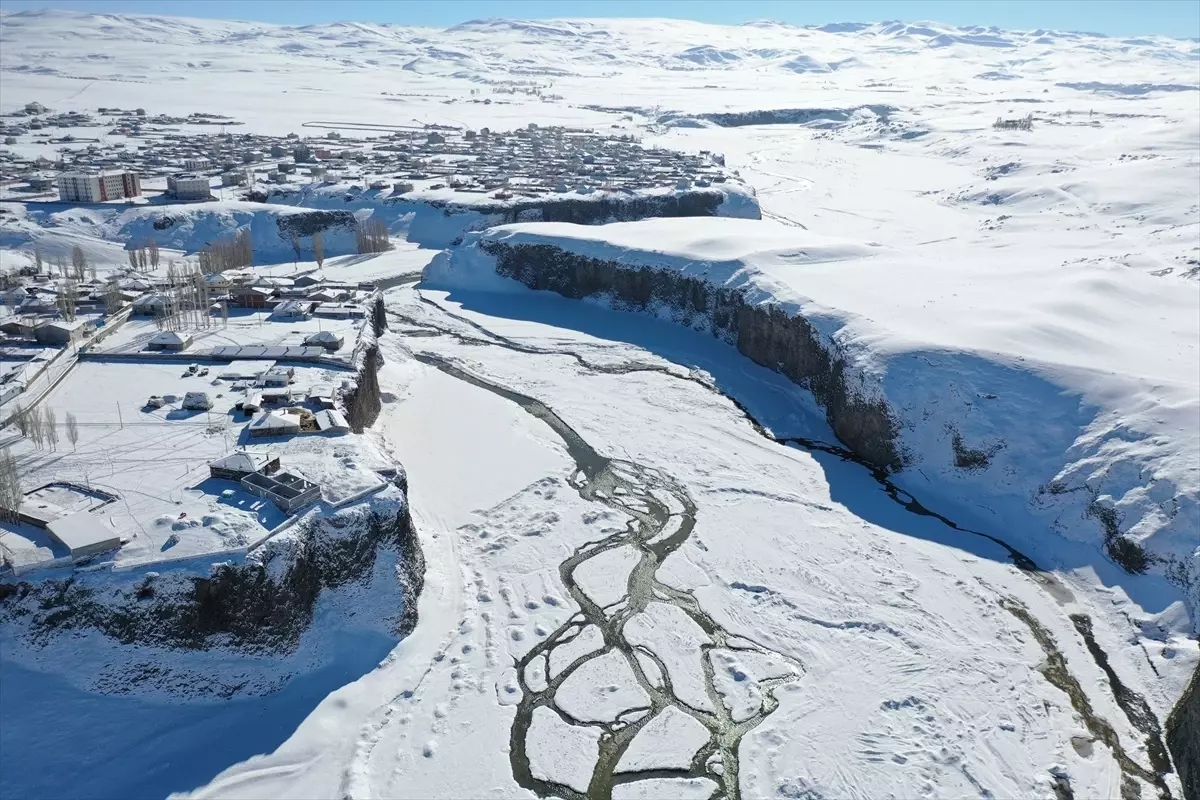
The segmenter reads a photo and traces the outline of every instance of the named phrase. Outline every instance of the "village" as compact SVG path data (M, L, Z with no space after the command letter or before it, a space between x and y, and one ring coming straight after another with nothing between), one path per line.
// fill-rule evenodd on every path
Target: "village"
M396 468L351 431L362 429L363 375L377 366L371 345L383 318L375 285L330 279L316 262L280 277L271 268L189 272L175 263L97 273L81 264L56 272L50 263L6 290L0 325L0 420L6 449L0 471L0 570L22 575L37 570L90 568L97 563L117 568L237 551L259 544L319 506L346 503L387 486ZM19 471L10 463L14 452L25 458Z
M424 190L451 189L498 199L600 191L627 192L659 188L683 189L723 183L736 174L726 172L722 155L705 151L695 154L642 147L633 133L604 134L589 129L533 124L511 131L476 130L437 124L414 126L352 122L305 122L306 135L271 136L226 131L238 121L201 111L186 118L147 114L145 109L102 108L86 111L56 112L34 102L0 119L0 196L9 199L95 203L111 201L142 202L157 197L170 202L197 202L220 196L266 199L266 194L306 184L354 184L398 196ZM221 130L184 130L195 126Z
M531 124L509 132L457 127L313 121L282 137L237 132L238 120L204 111L173 118L140 108L51 109L33 101L0 118L0 230L23 231L14 221L36 212L52 231L61 218L117 206L161 205L164 212L139 236L97 258L58 233L50 250L42 250L45 227L6 254L17 256L0 273L0 433L7 451L22 456L20 475L0 462L0 569L18 574L57 569L127 568L253 548L320 506L335 506L386 486L396 469L360 432L376 398L374 338L385 324L377 291L424 260L397 251L381 221L351 218L346 210L306 212L342 219L340 254L326 259L320 233L290 234L295 261L252 251L249 226L220 232L191 252L159 246L154 237L210 203L217 215L230 204L262 209L369 197L375 208L406 199L508 205L532 198L690 190L738 180L719 154L645 149L631 133ZM352 233L356 253L344 256ZM112 263L122 251L129 265Z

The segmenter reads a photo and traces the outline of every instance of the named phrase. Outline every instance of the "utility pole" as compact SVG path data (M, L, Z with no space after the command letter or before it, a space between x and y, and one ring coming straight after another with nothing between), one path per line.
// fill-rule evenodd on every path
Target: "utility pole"
M119 401L116 405L118 414L120 429L124 430L123 429L123 420L119 403Z

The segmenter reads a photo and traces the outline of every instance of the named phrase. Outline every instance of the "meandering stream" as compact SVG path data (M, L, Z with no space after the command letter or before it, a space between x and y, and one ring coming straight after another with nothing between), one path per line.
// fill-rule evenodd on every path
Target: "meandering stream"
M738 747L743 737L777 709L776 686L799 678L800 664L791 675L761 681L763 700L757 713L735 720L716 686L712 650L750 650L788 661L756 643L724 631L701 607L692 595L661 582L655 575L665 559L686 541L695 523L696 506L684 487L662 472L636 463L603 457L545 403L488 381L433 353L409 351L414 358L451 376L509 400L547 424L564 443L577 468L570 482L583 498L620 512L631 518L625 529L599 541L585 543L558 566L561 579L580 610L518 660L517 676L522 694L511 732L510 752L513 774L518 784L542 797L611 798L613 785L648 778L707 778L717 785L712 797L740 797ZM1023 606L1012 599L1004 606L1029 628L1053 668L1045 671L1047 680L1066 693L1094 736L1110 747L1124 775L1121 795L1128 800L1140 795L1134 777L1153 785L1161 799L1172 797L1163 777L1172 771L1158 721L1143 697L1120 682L1092 635L1090 617L1072 613L1071 621L1109 678L1116 702L1134 727L1145 735L1152 766L1145 768L1128 755L1110 724L1097 716L1050 634ZM710 709L687 704L676 695L663 656L626 639L625 626L653 601L679 608L709 638L698 653ZM567 724L599 729L599 755L586 791L535 777L525 745L536 709L547 708ZM649 702L603 723L574 719L557 704L556 692L585 663L612 653L622 656ZM617 767L636 734L668 707L685 713L709 731L708 741L695 752L686 768L621 773ZM703 381L661 365L641 362L595 365L576 352L539 347L513 341L419 296L423 306L476 331L482 339L392 309L389 313L427 335L446 335L470 345L492 345L527 354L572 356L584 369L608 374L653 371L698 383L709 391L720 391ZM929 509L896 485L883 472L864 464L892 500L912 513L935 518L956 531L989 540L1007 550L1012 562L1063 607L1075 599L1062 581L1000 538L963 527ZM579 586L574 574L583 563L622 545L634 548L638 556L621 601L601 607ZM590 625L601 631L603 646L578 657L551 677L550 658L556 649L572 644ZM773 436L734 398L730 398L762 436L782 444L826 452L861 464L861 460L843 447L802 438ZM1060 798L1072 797L1070 784L1063 780L1056 790ZM646 663L653 664L656 675L647 674Z

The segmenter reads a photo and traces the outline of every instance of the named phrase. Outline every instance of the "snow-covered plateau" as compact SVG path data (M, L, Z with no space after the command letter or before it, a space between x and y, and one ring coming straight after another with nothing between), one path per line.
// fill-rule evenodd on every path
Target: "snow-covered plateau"
M242 230L254 245L250 274L382 289L390 329L378 337L381 410L365 433L284 439L278 450L338 493L257 550L203 559L200 545L279 520L233 511L162 544L154 515L205 518L188 471L225 451L231 394L200 423L147 414L117 423L107 409L189 381L172 361L128 358L153 334L148 320L124 322L90 358L67 363L38 399L81 420L80 450L39 451L8 427L0 435L34 485L105 478L123 494L103 514L139 534L124 563L4 577L0 590L0 794L26 797L359 798L872 798L879 797L1200 798L1200 45L1196 40L903 23L717 26L677 20L475 20L445 30L365 23L289 27L247 22L49 12L0 13L0 115L37 101L57 112L115 107L176 116L170 136L229 135L194 114L219 114L233 135L364 138L365 125L492 131L589 130L703 158L729 172L729 183L561 190L536 199L473 195L451 186L453 163L410 191L372 187L375 178L229 189L212 201L76 204L21 198L0 184L0 272L80 250L101 273L116 275L149 237L175 260ZM266 322L253 311L195 337L224 344L292 345L323 321ZM85 141L54 142L30 130L0 147L0 170L11 162L87 152ZM151 140L83 126L70 135L143 157ZM391 250L357 254L356 226L374 218L387 228ZM154 563L159 546L187 552L187 564ZM321 232L329 260L317 265L312 233ZM386 463L408 476L379 488Z

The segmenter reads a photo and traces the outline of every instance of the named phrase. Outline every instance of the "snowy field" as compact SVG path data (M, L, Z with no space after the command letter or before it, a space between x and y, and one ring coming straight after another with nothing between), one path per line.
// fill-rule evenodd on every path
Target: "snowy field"
M55 481L67 481L116 493L121 499L93 513L128 542L114 557L118 564L132 564L245 547L288 519L274 505L245 491L232 482L210 478L207 463L240 448L279 456L285 468L323 485L323 499L335 503L383 483L373 471L390 465L359 437L344 436L335 440L324 434L250 440L244 429L250 418L233 407L245 394L232 388L233 381L213 381L232 365L208 361L195 362L211 371L207 377L185 376L186 363L157 363L152 358L131 362L81 361L45 402L61 423L72 413L78 421L79 439L75 447L60 438L57 450L37 449L25 438L10 445L27 490ZM301 397L314 384L336 384L350 372L299 366L294 387ZM208 411L187 411L180 406L186 392L208 392L214 406ZM6 540L35 535L27 526L16 526L5 533L6 546L23 546ZM150 394L173 399L160 409L145 407ZM221 495L232 488L232 497Z
M285 464L349 497L390 457L407 466L414 520L428 564L418 627L369 672L391 643L363 633L364 657L345 660L273 704L191 709L177 730L171 699L130 700L81 691L75 676L107 651L83 643L34 665L3 660L4 716L27 731L44 712L81 753L91 738L63 709L129 723L112 745L160 740L172 766L147 771L123 757L60 765L38 738L6 739L3 786L17 794L228 797L709 797L1053 797L1180 796L1179 779L1157 754L1156 734L1198 663L1195 602L1160 570L1129 576L1104 555L1094 518L1028 505L1035 486L1059 479L1115 512L1120 532L1185 560L1197 556L1197 278L1200 267L1200 47L1192 40L888 23L800 28L766 22L729 27L665 20L473 21L445 31L358 23L287 28L253 23L40 12L0 16L0 112L37 101L58 110L143 106L163 113L219 112L246 123L235 130L281 135L320 120L516 129L535 122L635 134L645 145L720 152L755 192L765 220L754 249L708 235L605 243L631 264L653 249L694 264L770 251L796 256L770 275L781 298L813 314L910 420L938 420L903 432L918 455L947 451L952 421L971 445L991 449L1005 433L966 405L1000 400L1009 440L996 450L998 477L916 469L884 486L856 463L763 437L729 396L776 435L833 441L811 396L709 336L654 318L524 291L397 289L389 294L393 332L383 337L385 411L361 444L299 436L278 448ZM205 465L239 435L225 396L209 414L175 420L139 410L148 395L211 387L169 365L83 362L48 400L81 420L79 454L12 445L35 478L108 482L124 499L106 512L145 554L160 552L174 524L142 530L133 519L220 517L221 524L182 531L180 542L271 527L254 508L229 508L201 490ZM138 210L68 210L2 203L0 267L21 266L30 240L66 250L78 243L102 267L122 265ZM372 280L421 271L435 251L417 248L416 218L388 220L398 249L376 257L331 256L322 271L335 280ZM906 510L906 491L929 509L988 539ZM283 276L317 266L283 257L255 268ZM314 627L314 647L332 647L336 617ZM992 127L1032 113L1030 131ZM1044 571L1017 569L1011 547ZM31 709L39 690L59 699ZM1048 437L1022 420L1057 426ZM229 214L267 215L233 203Z

